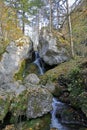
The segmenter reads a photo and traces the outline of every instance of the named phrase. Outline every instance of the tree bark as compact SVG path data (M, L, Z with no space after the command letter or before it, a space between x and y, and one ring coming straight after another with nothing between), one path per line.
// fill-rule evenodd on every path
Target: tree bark
M25 12L23 10L22 22L22 29L23 35L25 32L25 24L24 20L25 16Z
M52 32L52 4L51 0L49 0L50 8L50 32Z
M68 23L69 33L70 43L72 56L73 58L75 54L74 53L74 47L72 35L72 30L71 19L70 15L69 8L68 0L66 0L67 8L67 15Z

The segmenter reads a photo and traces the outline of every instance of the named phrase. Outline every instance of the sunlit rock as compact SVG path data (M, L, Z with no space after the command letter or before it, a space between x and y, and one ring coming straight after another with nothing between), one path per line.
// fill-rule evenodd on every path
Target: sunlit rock
M44 62L50 65L56 65L66 61L69 59L69 55L67 50L66 50L64 45L61 43L63 41L64 43L64 38L63 40L62 36L60 36L62 40L60 42L60 38L58 39L56 38L56 34L54 37L50 32L46 30L42 30L42 31L39 38L39 42L38 49L40 57L42 58Z

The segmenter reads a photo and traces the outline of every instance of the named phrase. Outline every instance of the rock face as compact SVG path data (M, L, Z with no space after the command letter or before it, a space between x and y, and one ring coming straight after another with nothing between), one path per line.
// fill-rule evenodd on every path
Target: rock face
M30 56L30 53L32 49L32 44L28 37L22 37L24 38L19 38L21 39L14 41L16 42L11 42L6 49L6 51L3 55L0 63L0 80L2 84L2 79L4 82L11 81L16 71L17 72L19 69L22 61ZM8 79L6 78L9 77ZM3 75L5 76L2 76Z
M13 42L11 42L6 49L6 51L3 55L0 64L0 121L2 121L5 117L8 112L12 112L11 113L13 117L15 116L16 117L23 115L30 119L30 118L34 118L42 116L42 115L47 113L52 110L52 96L49 92L48 90L41 88L41 86L40 85L36 85L38 84L40 80L39 79L35 74L31 74L27 76L25 80L25 84L22 84L22 82L16 81L14 81L14 76L15 74L20 68L22 61L26 59L26 58L30 58L32 49L32 42L26 37L25 37Z
M68 54L66 49L63 47L58 47L58 43L61 44L58 42L57 42L56 38L54 38L52 34L48 32L46 31L48 30L42 30L41 34L40 35L38 49L40 57L42 58L44 62L50 65L56 65L68 60L68 55L66 54Z

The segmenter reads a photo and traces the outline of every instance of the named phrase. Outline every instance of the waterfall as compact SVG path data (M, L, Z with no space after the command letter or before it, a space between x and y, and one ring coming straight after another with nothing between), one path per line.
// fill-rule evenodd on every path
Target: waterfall
M39 74L42 75L43 75L45 70L44 67L43 63L40 57L38 52L36 50L35 52L35 59L34 64L36 64L39 70Z
M63 106L64 108L64 103L59 102L56 98L53 98L53 102L52 105L53 109L51 113L52 118L51 119L51 123L50 127L53 128L57 128L59 130L69 130L67 127L62 125L59 120L56 116L56 110L57 112L59 108L59 111Z

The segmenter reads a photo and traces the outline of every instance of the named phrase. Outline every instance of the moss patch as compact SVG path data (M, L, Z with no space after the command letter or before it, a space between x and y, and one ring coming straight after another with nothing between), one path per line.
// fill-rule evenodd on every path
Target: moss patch
M10 110L13 116L11 119L11 123L15 123L16 118L17 118L22 115L25 115L27 107L28 101L28 92L25 90L26 91L22 92L23 93L14 98L13 99L11 103Z
M1 96L0 94L0 121L2 121L8 112L9 110L10 103L10 99L8 95Z
M75 68L83 63L87 61L87 59L85 58L76 57L75 59L71 59L70 61L63 63L52 69L48 71L42 76L40 76L41 82L41 83L45 85L46 83L51 81L55 83L58 79L60 76L61 75L65 75L69 74L70 71L74 68Z
M27 121L24 123L22 130L46 130L50 129L51 118L50 115L46 115L43 117L39 118Z
M14 79L17 80L23 80L23 75L25 68L26 62L27 61L23 60L20 67L19 71L16 73L15 72Z

